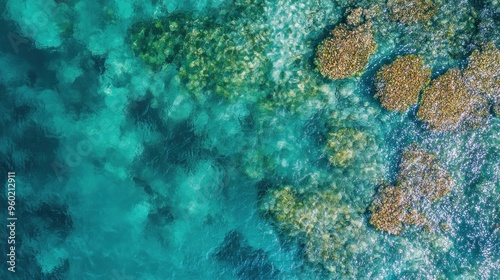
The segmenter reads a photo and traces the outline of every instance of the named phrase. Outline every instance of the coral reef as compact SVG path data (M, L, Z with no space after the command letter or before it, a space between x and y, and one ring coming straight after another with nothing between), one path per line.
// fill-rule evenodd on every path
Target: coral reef
M442 168L437 160L435 155L428 153L414 144L404 151L403 153L401 162L399 166L399 171L397 181L397 186L401 187L411 194L411 196L417 198L424 198L434 202L446 195L452 188L454 184L454 181L446 170Z
M403 152L403 154L399 169L396 186L388 186L382 187L380 193L373 202L370 208L372 215L369 222L378 230L386 231L390 234L397 235L404 229L404 225L413 225L429 227L427 220L421 212L421 205L425 202L435 202L449 193L454 186L455 182L447 171L441 167L435 156L424 151L413 144Z
M419 54L433 71L450 68L457 67L470 52L471 43L475 41L475 34L482 32L477 32L478 13L473 5L465 5L459 0L448 1L440 0L389 0L384 4L372 4L378 14L371 19L376 38L384 38L396 46L405 46L405 49ZM381 43L382 49L387 45Z
M422 57L415 55L405 55L396 59L389 65L384 66L378 71L375 79L375 83L377 92L376 96L380 101L383 107L387 109L402 112L408 110L410 106L417 103L420 91L430 82L431 69L424 67Z
M350 269L347 261L350 255L359 252L366 243L362 242L362 227L363 223L361 217L347 205L341 201L342 195L330 189L318 192L309 192L299 195L289 185L269 191L262 208L276 223L278 227L289 235L299 237L304 243L307 257L310 262L321 264L331 272L344 272Z
M429 21L436 13L438 9L437 5L431 0L389 0L387 4L389 10L389 14L391 19L397 21L407 24L411 23Z
M497 49L493 43L488 43L480 50L476 50L468 57L468 64L463 73L468 91L473 94L479 93L484 95L494 106L494 112L497 107L500 106L500 50Z
M329 114L329 118L325 124L326 128L322 133L324 140L324 151L320 156L327 159L330 163L328 173L337 184L344 185L347 183L342 180L357 180L356 186L352 186L353 194L363 188L367 188L372 189L374 183L383 178L385 171L386 163L384 157L385 151L385 146L382 140L384 136L378 131L371 129L378 121L377 116L380 112L381 108L375 104L371 104L360 98L355 93L356 89L351 86L355 83L352 82L339 89L339 99L335 101L349 108L358 108L354 110L334 110ZM367 203L371 202L371 193L362 199ZM363 209L367 206L364 204ZM357 199L361 199L359 195Z
M254 92L265 86L269 86L266 77L269 62L265 54L264 49L267 43L266 30L256 27L257 21L251 24L247 22L243 23L234 20L227 25L207 24L200 24L200 28L191 29L185 38L186 42L185 47L181 50L180 73L190 91L199 92L209 89L228 98L238 97L242 91ZM246 20L256 19L256 14L242 16Z
M402 187L386 186L381 191L381 193L372 204L371 211L372 214L370 222L377 230L385 231L390 234L397 235L404 229L403 224L410 225L417 225L419 226L425 224L425 218L414 210L411 210L411 205L407 195Z
M349 12L349 13L346 17L346 23L349 25L353 26L357 26L361 25L364 21L364 16L363 18L364 10L364 9L358 7Z
M476 94L470 94L467 90L462 73L457 69L450 69L444 74L432 81L431 85L424 90L417 116L423 121L428 123L430 128L435 131L449 131L479 126L485 122L489 113L487 101L483 96Z
M133 27L129 32L132 49L142 60L157 70L167 63L173 63L179 70L180 77L188 89L196 96L200 96L206 91L213 91L229 99L238 97L242 91L258 92L261 87L270 85L266 80L269 60L265 55L264 50L268 42L267 31L262 18L263 4L259 1L253 1L249 4L236 1L234 6L223 14L219 15L223 20L213 16L207 16L198 18L193 15L176 13L164 18L155 20L151 22L142 22Z
M365 68L368 62L369 57L376 51L377 47L375 40L372 33L372 24L368 22L358 26L354 26L346 24L339 24L332 32L332 37L325 39L318 47L315 62L320 73L325 77L332 79L341 79L350 77L362 72ZM348 22L352 24L361 24L361 18L360 11L356 9L348 17Z

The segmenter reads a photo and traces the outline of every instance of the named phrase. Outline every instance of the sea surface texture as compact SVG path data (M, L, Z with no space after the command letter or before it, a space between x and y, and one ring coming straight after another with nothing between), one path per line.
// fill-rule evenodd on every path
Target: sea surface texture
M500 279L500 2L496 0L276 0L1 0L0 5L0 163L2 185L0 209L0 279L80 279L85 280L224 279ZM16 197L15 272L9 271L7 188L7 172L15 172Z

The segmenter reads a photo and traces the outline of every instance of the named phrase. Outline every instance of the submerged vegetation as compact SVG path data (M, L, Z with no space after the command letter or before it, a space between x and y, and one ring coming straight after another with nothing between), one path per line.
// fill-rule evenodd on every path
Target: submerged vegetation
M306 255L309 261L320 264L331 272L344 273L353 272L353 265L348 263L349 255L358 253L368 244L363 241L362 232L364 231L361 217L348 205L342 202L342 195L331 188L318 193L307 193L298 195L291 186L283 186L269 192L262 205L263 211L271 217L278 227L289 235L303 240Z

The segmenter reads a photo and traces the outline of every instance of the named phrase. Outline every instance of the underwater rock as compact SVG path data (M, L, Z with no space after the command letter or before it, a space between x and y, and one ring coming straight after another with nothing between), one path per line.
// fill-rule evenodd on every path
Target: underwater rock
M480 126L487 121L486 119L489 114L487 101L483 96L476 94L470 94L467 90L462 73L457 69L450 69L444 74L432 81L431 85L424 90L417 115L421 120L429 124L431 130L444 132Z
M387 4L389 11L390 18L393 20L408 24L409 23L428 21L435 15L438 10L437 5L431 0L389 0Z
M238 276L238 279L276 279L279 272L274 266L264 251L260 249L255 249L248 245L242 234L235 230L233 230L227 233L222 244L218 248L214 256L219 261L228 263L234 267Z
M430 82L431 69L424 67L422 57L417 55L407 55L396 58L391 64L384 66L376 73L375 84L377 92L376 96L380 101L383 107L389 110L401 112L408 110L410 106L417 103L420 91Z
M318 47L316 54L315 63L320 73L325 77L332 79L342 79L351 77L362 72L365 68L368 62L369 57L376 51L377 47L375 40L372 33L372 24L369 22L357 26L353 26L346 24L339 24L332 32L332 36L324 40ZM359 24L362 20L355 14L359 14L359 10L355 10L348 18L348 22L354 24Z
M386 231L390 234L397 235L404 229L404 225L413 225L429 227L427 220L421 212L421 205L426 201L431 202L435 202L449 193L455 184L455 182L447 171L441 167L435 156L424 151L413 144L403 152L396 183L396 186L388 186L382 187L380 193L374 200L370 208L371 214L370 223L378 230Z
M163 206L159 208L154 212L148 214L148 219L152 224L160 226L164 226L174 221L174 217L171 210L169 206Z

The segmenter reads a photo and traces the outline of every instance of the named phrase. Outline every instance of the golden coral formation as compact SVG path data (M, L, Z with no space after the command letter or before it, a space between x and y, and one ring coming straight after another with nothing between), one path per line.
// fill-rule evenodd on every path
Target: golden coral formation
M418 199L423 198L429 199L430 201L435 202L450 192L454 184L454 181L446 170L442 168L436 158L436 156L416 147L416 145L412 145L406 150L403 153L401 162L399 166L399 171L397 181L397 185L401 187L413 197Z
M415 210L411 210L411 204L404 189L400 187L388 186L383 188L379 197L374 202L371 208L372 215L369 222L378 230L385 231L393 235L399 235L404 228L404 225L415 225L419 226L427 224L424 216Z
M468 64L464 72L465 84L470 93L476 94L474 93L482 94L493 103L494 108L500 106L500 50L497 49L493 43L489 43L480 50L476 50L468 57Z
M347 24L353 26L359 26L364 20L363 16L364 12L364 9L362 8L355 8L347 15L346 20Z
M290 235L294 236L300 233L311 234L315 231L322 231L324 226L328 224L332 219L332 217L336 217L338 213L336 213L337 209L334 205L338 204L341 199L331 191L326 191L318 194L308 195L299 198L289 185L281 188L274 190L272 194L272 201L265 205L265 210L269 212L278 223L282 229L286 230Z
M418 211L423 201L435 202L449 193L454 186L455 182L447 171L441 167L435 156L426 152L415 145L412 145L404 151L400 165L397 179L396 186L388 186L383 188L380 194L373 202L370 208L372 215L369 222L378 230L386 231L390 234L397 235L404 229L404 225L408 225L427 226L427 219Z
M431 85L424 90L417 116L423 121L428 123L430 128L435 131L443 131L443 132L455 130L459 128L478 126L485 122L486 118L489 114L487 101L483 96L476 94L472 94L467 91L464 79L462 73L457 69L450 69L431 83Z
M431 0L389 0L387 4L389 11L390 18L393 20L408 24L409 23L421 22L428 21L435 15L438 9L435 3Z
M431 69L424 67L422 57L417 55L406 55L397 58L389 65L383 66L377 73L375 80L375 84L377 92L376 96L380 101L383 107L389 110L401 112L408 110L410 106L417 103L420 91L430 82Z
M322 76L332 79L342 79L350 77L362 72L365 68L368 62L369 57L376 51L377 47L372 31L371 23L366 23L355 27L344 24L341 24L332 31L332 37L324 40L317 49L315 62L319 71ZM352 23L358 23L357 17L355 16L348 21Z

